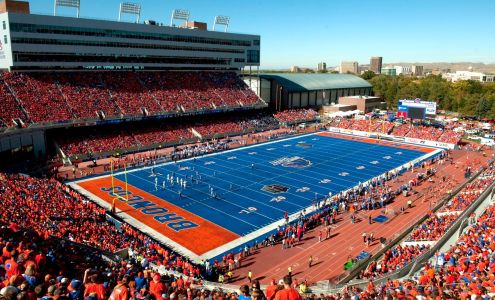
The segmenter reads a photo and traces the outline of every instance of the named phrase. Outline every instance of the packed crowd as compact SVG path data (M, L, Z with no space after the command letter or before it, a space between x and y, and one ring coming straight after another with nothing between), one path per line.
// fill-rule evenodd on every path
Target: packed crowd
M438 139L439 142L454 144L458 143L461 139L463 135L463 132L457 132L451 129L445 128L444 129L441 135Z
M251 105L257 103L259 99L240 77L232 72L97 72L29 73L17 73L5 72L0 75L0 96L8 106L0 114L3 123L10 126L13 117L36 123L42 122L65 121L76 119L98 119L100 111L107 117L125 115L142 115L145 109L149 114L165 112L179 112L183 110L196 110L211 109L217 107L231 107ZM21 110L25 109L27 116Z
M438 214L430 212L428 218L416 227L406 239L408 242L423 241L436 241L440 239L451 224L458 218L458 214L451 212L456 212L458 208L464 209L470 204L495 180L495 169L492 165L484 171L481 175L472 182L464 187L454 198L438 210L443 213ZM426 245L406 246L399 245L391 249L377 262L372 262L361 274L361 278L371 279L383 276L405 266L410 263L417 257L425 252L430 248ZM462 197L465 195L472 195L476 195L468 198Z
M345 297L353 296L357 299L484 299L493 299L495 295L495 258L493 254L495 250L495 205L491 204L483 213L468 229L446 253L436 252L434 264L426 263L417 276L412 279L389 281L376 287L371 280L366 289L346 288L340 296Z
M102 253L95 249L83 247L77 244L44 238L26 228L21 228L11 225L0 228L0 247L3 253L0 257L1 269L0 298L7 300L26 300L35 299L52 300L56 299L77 300L92 300L113 299L117 300L140 299L181 299L186 296L191 297L208 296L205 291L191 288L195 281L192 276L185 276L161 275L157 272L151 270L146 259L140 256L134 257L126 261L112 261L102 259ZM187 262L183 262L182 267L186 267ZM178 271L183 268L178 266Z
M7 88L1 81L0 83L0 101L2 108L0 111L0 127L4 126L5 127L13 126L13 119L20 119L24 121L26 120L25 115L21 108L18 104L14 97Z
M370 279L377 277L383 276L385 274L390 273L404 267L412 261L418 256L426 251L430 248L428 245L400 245L388 250L384 254L382 259L378 262L374 261L370 263L366 269L361 272L361 278Z
M433 126L429 126L414 124L407 124L397 123L376 119L369 119L365 120L361 119L351 119L338 117L333 119L327 124L330 126L345 129L355 130L369 132L376 132L384 134L390 134L396 136L414 138L456 144L461 140L463 133L454 131L452 126L447 126L443 128L437 128Z
M63 96L58 89L55 83L43 74L35 73L29 75L24 73L19 73L3 72L1 80L13 90L15 96L27 113L30 120L34 122L41 122L63 120L69 120L74 118L71 108Z
M442 132L442 130L438 128L436 128L432 126L414 125L410 125L409 132L404 136L407 137L420 139L431 140L436 140L441 136Z
M409 132L410 130L410 124L396 123L393 128L392 135L405 137Z
M437 214L431 213L427 219L420 225L415 229L411 233L407 241L436 241L442 237L445 233L445 231L458 217L458 213L442 214L441 215Z
M58 82L58 85L67 102L75 113L75 119L94 119L98 118L98 112L101 111L107 116L117 116L121 114L121 111L116 102L112 100L110 93L105 90L99 76L89 76L85 73L71 72L65 73L49 73L44 75L49 77L52 82Z
M90 128L82 134L70 134L58 135L56 138L56 142L64 153L69 156L75 156L83 154L96 154L102 152L129 148L137 146L137 142L133 135L129 134L126 130L122 129L116 130L105 130L101 128Z
M449 201L446 204L440 211L442 212L463 211L474 201L477 199L486 188L488 186L495 180L495 170L492 166L489 169L485 170L483 174L470 183L466 185L466 187L454 197Z
M135 73L127 72L104 72L100 74L104 85L111 97L117 104L123 114L128 115L139 115L142 113L142 109L145 108L150 113L159 112L163 110L153 96L146 92L146 90L138 78Z
M196 124L192 127L202 136L213 136L217 134L230 133L241 133L244 129L237 121L229 121L201 123Z
M339 117L331 119L328 125L339 128L369 132L378 132L384 134L389 134L394 127L394 123L382 120L370 119L351 119Z
M236 299L253 294L253 299L263 300L259 281L253 280L251 288L243 286L238 293L202 289L200 276L218 276L219 262L197 266L123 223L118 230L114 224L105 220L104 211L55 180L34 178L23 175L0 174L0 206L7 209L0 217L0 248L2 252L0 259L0 298L8 300L52 299L85 300L112 299L117 300L140 299L207 299L210 295L215 299ZM284 294L289 292L301 299L298 292L293 287L299 283L292 283L291 277L286 277L277 285L274 281L267 291L271 299L286 299ZM114 252L122 248L128 248L130 256L122 260L104 251ZM222 260L233 267L234 261L241 257L226 256ZM249 249L242 253L249 256ZM172 276L167 270L176 272Z
M118 229L113 223L106 221L105 210L92 203L76 192L72 191L64 185L53 179L41 179L20 175L9 175L0 173L0 206L4 208L0 221L12 228L27 229L33 230L42 238L47 239L53 237L62 238L74 242L112 252L125 248L131 249L135 256L165 267L170 270L179 268L187 275L198 276L200 269L190 263L185 259L164 248L150 238L142 234L125 224Z
M445 292L452 295L456 298L463 299L474 296L482 296L495 297L495 258L493 254L495 250L495 205L491 205L486 210L470 228L467 232L462 235L454 246L444 253L438 253L436 256L436 266L426 265L418 279L419 284L425 286L431 286L441 294Z
M215 119L206 119L201 123L189 121L183 121L179 123L159 122L153 122L149 123L141 122L139 126L127 126L93 127L75 132L59 134L55 138L56 142L65 154L71 156L75 156L83 154L98 154L113 151L117 151L132 148L142 148L144 147L164 145L174 143L191 142L195 137L192 130L193 129L201 135L210 137L214 135L221 135L229 133L238 133L256 128L262 129L275 127L279 124L270 114L264 113L259 113L254 115L236 118L220 116Z
M311 109L290 109L282 111L274 113L274 117L282 123L295 123L309 121L313 121L317 117L317 113L315 110Z
M210 290L201 287L200 283L191 277L178 274L164 274L150 268L143 263L144 259L130 259L123 262L104 260L98 251L86 248L70 243L61 243L52 239L45 239L26 229L2 226L0 230L0 247L2 251L0 262L5 267L1 269L0 298L7 300L30 300L34 299L53 300L102 300L106 299L119 300L145 300L206 299L219 300L223 299L282 300L286 299L297 300L302 300L301 294L293 287L298 285L303 289L304 282L300 284L294 282L290 276L286 276L277 283L273 280L264 293L261 288L258 280L252 280L249 285L241 285L238 292L215 289Z

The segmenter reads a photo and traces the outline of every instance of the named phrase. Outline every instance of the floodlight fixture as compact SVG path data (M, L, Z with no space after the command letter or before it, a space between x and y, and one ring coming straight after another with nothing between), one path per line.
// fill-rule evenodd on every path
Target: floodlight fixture
M139 4L127 2L124 2L120 3L120 4L118 20L120 23L121 19L121 15L124 13L137 15L136 16L136 23L139 23L141 10L141 5Z
M172 12L171 21L170 26L173 26L173 21L176 20L186 20L186 22L188 22L190 14L191 13L187 10L183 9L174 9Z
M54 3L54 16L56 16L57 11L57 7L73 7L77 9L77 18L79 18L80 12L80 0L55 0Z
M215 27L218 23L218 25L223 25L225 26L224 30L226 33L230 22L230 17L226 16L215 16L213 27L213 31L215 31Z

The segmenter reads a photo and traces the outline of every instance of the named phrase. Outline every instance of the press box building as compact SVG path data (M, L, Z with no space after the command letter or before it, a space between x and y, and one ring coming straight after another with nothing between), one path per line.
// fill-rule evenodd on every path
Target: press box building
M17 70L104 68L166 69L191 70L240 70L248 66L258 67L260 62L260 36L166 26L155 22L135 23L33 14L29 12L29 3L24 1L6 1L8 5L0 6L0 69Z

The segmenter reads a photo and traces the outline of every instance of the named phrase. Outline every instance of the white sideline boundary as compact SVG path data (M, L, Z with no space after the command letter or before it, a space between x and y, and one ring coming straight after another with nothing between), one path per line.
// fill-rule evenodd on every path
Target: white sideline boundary
M171 239L153 229L119 209L116 208L116 214L129 224L158 241L169 247L176 252L187 257L194 262L200 264L205 260L214 258L230 250L235 249L246 243L250 242L274 230L285 223L285 219L282 218L272 223L207 252L202 255L198 255ZM74 181L66 184L80 193L98 204L108 210L112 209L111 204L102 199L78 185L78 183L102 178L109 177L110 174L103 175ZM282 139L272 141L229 150L202 155L201 158L239 151L269 145L275 143L284 142L308 136L312 136L322 132L328 132L336 135L349 136L349 134L342 134L329 131L321 131ZM393 169L386 172L396 171L425 160L439 153L444 150L429 146L420 146L437 150L430 152ZM288 220L291 222L297 219L304 209L306 214L311 214L314 210L312 205L290 215ZM126 173L130 173L168 165L176 163L172 161L155 165L132 169ZM400 141L386 141L383 145L393 147L392 143L396 144L417 145ZM385 175L385 172L362 183L365 184L374 179ZM195 157L179 160L181 162L193 160ZM124 174L125 171L114 173L114 176ZM346 192L354 188L354 187L340 192ZM371 138L357 136L361 138ZM175 205L169 202L171 205Z

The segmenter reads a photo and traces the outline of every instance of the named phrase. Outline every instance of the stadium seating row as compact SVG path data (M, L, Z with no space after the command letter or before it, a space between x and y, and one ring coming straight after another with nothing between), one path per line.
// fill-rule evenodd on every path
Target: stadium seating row
M234 72L78 72L32 73L19 73L5 72L0 75L0 97L6 104L6 109L0 112L1 123L7 126L12 126L14 118L19 118L26 122L38 123L75 120L80 119L97 119L102 116L109 117L119 117L123 115L142 115L144 110L149 114L154 114L195 110L204 110L216 108L246 106L255 104L260 101L253 91Z
M430 212L429 216L426 220L416 227L406 239L411 242L432 241L438 241L444 234L450 225L456 220L458 216L457 212L461 211L471 204L484 190L494 182L495 178L495 168L491 166L472 182L464 187L454 198L439 209L440 214ZM372 279L383 276L389 273L397 270L412 262L417 257L429 249L429 245L403 246L399 245L387 251L381 260L377 262L372 262L367 269L362 272L361 277L363 278Z
M307 121L311 121L315 119L317 115L316 111L312 109L288 109L290 110L286 110L275 113L274 116L277 119L282 123L295 123Z
M272 115L265 113L261 113L251 116L238 118L230 117L218 117L212 120L205 120L201 122L183 121L171 124L154 123L150 124L143 122L139 127L129 126L126 130L119 126L117 130L113 127L109 128L94 127L90 128L79 134L65 134L57 135L56 142L65 154L71 156L83 154L106 152L110 151L164 144L172 142L178 142L195 138L191 129L195 129L200 135L210 137L214 135L220 135L228 133L237 133L256 128L260 129L278 127L278 122ZM293 113L297 114L297 110Z
M425 140L436 141L453 144L457 144L461 139L464 133L454 131L452 127L446 127L442 129L431 126L403 124L388 122L388 121L373 119L366 120L358 119L335 118L327 124L330 126L341 128L369 132L375 132L397 136L421 139Z
M371 280L366 289L362 290L355 288L344 289L342 296L347 297L359 297L359 299L490 299L495 297L495 261L492 256L495 249L495 205L491 204L469 229L444 253L438 252L435 256L435 264L425 264L417 279L391 280L377 287ZM415 257L425 249L416 249L411 251L405 257Z

